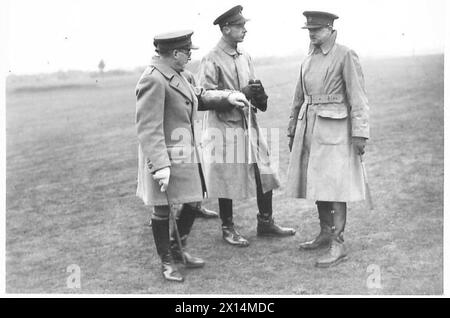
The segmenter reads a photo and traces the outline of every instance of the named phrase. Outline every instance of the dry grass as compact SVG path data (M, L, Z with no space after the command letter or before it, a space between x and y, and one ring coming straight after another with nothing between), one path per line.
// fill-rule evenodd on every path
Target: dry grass
M277 222L295 227L299 232L295 237L281 239L256 239L256 203L254 199L236 202L235 220L242 233L250 238L251 246L246 249L237 249L222 243L219 220L197 220L190 238L190 250L206 259L207 265L204 269L186 272L188 280L183 284L167 284L162 279L150 229L147 223L150 213L135 196L137 156L137 143L134 126L134 86L139 75L99 78L96 87L15 93L9 91L7 98L7 138L6 285L8 293L100 293L205 294L442 294L443 287L443 56L422 57L363 61L371 107L372 135L366 158L376 209L369 212L363 203L350 204L346 240L351 251L349 260L337 267L325 270L313 268L314 261L322 252L300 252L297 247L299 242L314 235L317 230L317 216L311 203L285 198L282 189L275 192L274 205ZM270 96L270 109L259 117L262 127L280 127L280 175L284 185L288 154L284 134L300 59L272 65L259 65L257 70ZM81 269L81 290L71 290L66 287L67 267L77 263ZM371 263L380 266L382 289L367 289L367 268ZM211 200L207 205L217 209L217 204Z

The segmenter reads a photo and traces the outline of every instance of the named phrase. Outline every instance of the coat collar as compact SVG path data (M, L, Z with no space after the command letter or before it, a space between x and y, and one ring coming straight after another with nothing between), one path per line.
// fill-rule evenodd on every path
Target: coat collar
M157 69L158 69L159 72L169 80L176 75L177 72L174 69L167 65L162 62L159 56L154 56L152 59L151 63L150 65Z
M228 44L222 37L217 45L220 49L221 49L227 54L231 56L240 55L242 54L242 52L237 46L236 49L229 44Z
M334 30L329 39L324 43L320 46L320 49L324 55L327 55L331 50L335 44L337 35L337 31L335 30ZM310 55L314 53L314 52L318 50L312 43L310 43L308 56L309 55Z
M180 74L173 69L169 66L161 62L161 59L157 56L152 58L151 66L155 68L169 81L169 85L177 91L193 102L193 97L192 92L188 85L189 85L188 81Z

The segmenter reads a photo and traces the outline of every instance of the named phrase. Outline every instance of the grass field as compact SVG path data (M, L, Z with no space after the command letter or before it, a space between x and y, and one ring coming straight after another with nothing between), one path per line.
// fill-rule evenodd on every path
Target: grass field
M332 269L315 269L314 260L325 251L303 252L298 250L298 243L316 234L318 230L317 214L312 203L286 198L282 188L274 193L274 216L279 223L296 227L297 236L281 239L257 239L256 234L256 199L235 202L235 222L242 233L249 238L251 245L248 249L236 249L222 242L219 220L197 220L189 240L192 253L203 257L207 262L205 269L185 271L187 280L183 285L163 282L149 222L150 212L135 196L137 159L137 143L134 124L135 104L134 87L140 74L125 74L121 76L88 77L71 82L70 78L50 83L35 83L32 79L10 81L7 87L7 106L6 285L7 293L140 293L163 294L385 294L443 294L443 212L444 138L443 55L362 61L371 108L371 139L367 150L366 163L376 210L369 211L364 203L350 204L345 238L350 250L349 260ZM295 83L297 78L300 58L265 65L257 64L257 71L269 94L269 111L258 114L261 127L280 128L280 175L283 186L288 162L287 141L284 137ZM70 264L77 264L81 270L81 289L68 289L66 283L69 274L66 270ZM381 288L368 288L367 283L374 264L380 270ZM213 200L206 203L208 207L217 209L217 203Z

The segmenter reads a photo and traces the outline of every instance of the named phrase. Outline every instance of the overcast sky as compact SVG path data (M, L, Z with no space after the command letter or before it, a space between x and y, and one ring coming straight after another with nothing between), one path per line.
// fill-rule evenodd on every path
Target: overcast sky
M6 55L8 70L17 74L55 71L72 69L95 70L100 59L105 59L106 69L131 68L147 64L154 52L152 40L155 34L179 29L193 29L193 41L202 48L194 53L193 58L198 59L214 46L221 37L218 27L212 25L214 18L233 6L239 4L244 6L243 15L251 20L247 24L248 33L242 47L254 57L275 55L280 56L307 51L309 42L306 30L301 29L305 21L302 12L306 10L321 10L335 13L340 17L335 23L339 42L355 49L360 56L383 56L439 53L444 51L445 23L445 0L280 0L274 1L240 0L223 0L219 1L203 0L15 0L7 2L8 15L6 43L7 51Z

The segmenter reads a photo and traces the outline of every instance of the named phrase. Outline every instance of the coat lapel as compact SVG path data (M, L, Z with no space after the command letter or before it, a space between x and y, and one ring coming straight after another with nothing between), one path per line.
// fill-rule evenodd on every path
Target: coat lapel
M175 74L170 81L169 85L192 102L193 100L193 98L190 90L183 81L180 77L182 75L177 75Z
M193 100L190 90L182 81L179 74L174 70L170 67L162 63L161 62L158 56L153 57L151 65L158 69L161 74L166 77L169 81L169 85L175 90L181 94L192 102Z

